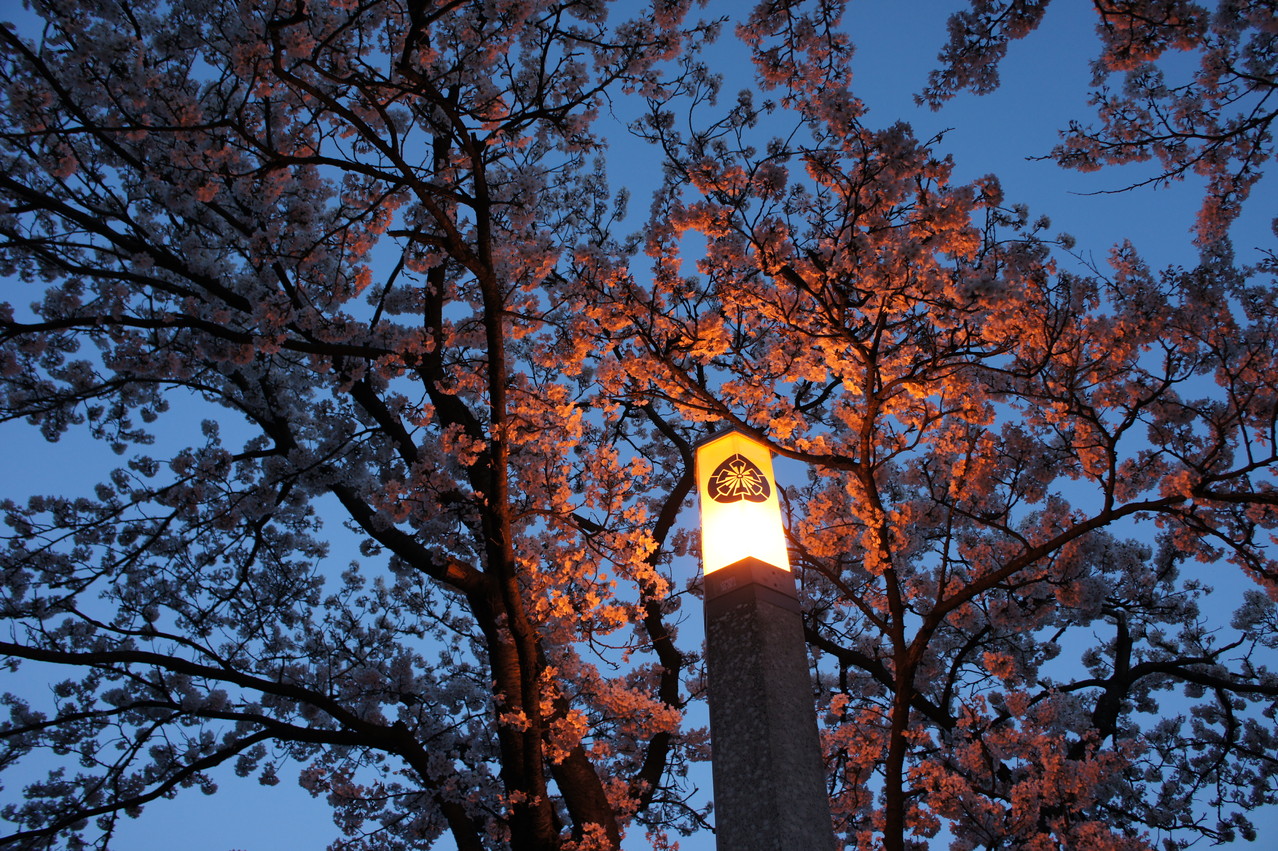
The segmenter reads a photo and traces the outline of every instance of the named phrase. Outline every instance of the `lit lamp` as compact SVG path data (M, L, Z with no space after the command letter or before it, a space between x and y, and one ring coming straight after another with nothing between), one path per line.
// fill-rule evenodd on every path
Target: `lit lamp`
M710 712L717 849L721 851L833 851L835 846L800 609L789 561L769 448L739 432L727 430L709 438L697 447L696 465L702 524L702 549L705 589L707 691Z
M748 557L752 557L789 571L789 562L779 503L772 471L771 453L766 447L735 430L711 438L699 446L697 452L697 474L701 505L702 556L703 570L707 575Z

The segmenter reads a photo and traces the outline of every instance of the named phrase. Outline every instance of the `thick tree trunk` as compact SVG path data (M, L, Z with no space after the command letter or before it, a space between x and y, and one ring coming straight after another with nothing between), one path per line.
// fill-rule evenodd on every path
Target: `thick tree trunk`
M908 798L905 786L904 767L908 743L907 736L910 718L910 705L913 689L913 669L898 660L889 735L889 746L884 768L885 774L884 803L884 827L883 846L886 851L905 851L906 817Z

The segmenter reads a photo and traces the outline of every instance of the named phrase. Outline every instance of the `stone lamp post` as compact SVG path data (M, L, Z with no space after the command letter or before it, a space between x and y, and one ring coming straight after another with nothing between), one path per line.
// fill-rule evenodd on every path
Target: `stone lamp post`
M705 600L707 677L712 745L712 765L718 851L834 851L835 845L799 603L789 561L769 449L738 431L726 431L713 436L697 446L696 466L701 513Z

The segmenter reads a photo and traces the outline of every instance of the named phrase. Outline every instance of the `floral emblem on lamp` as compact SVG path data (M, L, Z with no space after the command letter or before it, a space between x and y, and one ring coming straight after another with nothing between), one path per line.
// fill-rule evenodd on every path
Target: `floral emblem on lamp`
M719 503L731 503L743 500L758 503L766 501L770 495L771 489L767 478L760 468L744 455L734 454L718 465L710 477L707 487L710 498Z

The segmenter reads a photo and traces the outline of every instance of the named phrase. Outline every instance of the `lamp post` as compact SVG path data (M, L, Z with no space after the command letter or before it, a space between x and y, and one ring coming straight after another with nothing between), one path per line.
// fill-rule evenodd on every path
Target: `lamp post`
M835 847L799 603L787 551L769 449L738 431L724 431L697 446L696 467L701 510L703 567L705 576L706 656L718 851L832 851Z

